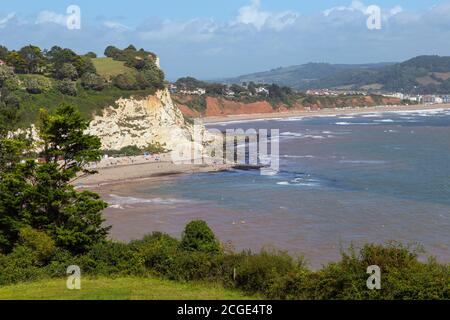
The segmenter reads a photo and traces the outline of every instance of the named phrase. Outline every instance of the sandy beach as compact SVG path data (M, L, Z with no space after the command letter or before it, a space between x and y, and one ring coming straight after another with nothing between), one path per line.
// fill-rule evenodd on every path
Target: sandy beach
M206 164L176 164L172 162L170 153L150 156L139 156L112 158L103 159L99 162L90 166L90 169L96 170L98 173L91 175L80 177L72 183L79 188L97 188L113 184L126 184L149 179L156 179L156 178L170 175L187 174L205 172L215 172L229 169L231 165L225 164L214 164L210 165Z
M450 104L436 104L432 105L420 105L398 106L382 106L368 107L346 108L326 109L307 111L306 110L302 111L300 110L283 112L263 113L246 114L221 116L207 117L200 118L205 124L209 124L232 121L240 121L264 119L272 119L296 117L332 116L339 115L359 114L370 113L396 112L407 111L431 110L436 109L450 109Z

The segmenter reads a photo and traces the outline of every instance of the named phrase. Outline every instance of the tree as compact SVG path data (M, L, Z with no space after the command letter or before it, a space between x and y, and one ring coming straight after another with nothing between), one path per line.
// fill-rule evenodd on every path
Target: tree
M91 51L87 53L86 52L85 57L87 57L93 59L97 58L97 54Z
M138 85L136 79L133 75L129 74L120 74L113 78L113 84L120 89L125 90L133 90L137 89Z
M9 53L9 50L4 46L0 46L0 60L6 61L4 60L6 60Z
M25 80L25 84L27 92L31 94L38 94L49 91L52 87L52 83L51 82L48 78L42 77L34 77L32 78L28 78Z
M103 78L100 76L96 74L92 73L85 73L81 78L81 85L86 89L90 89L94 90L99 91L103 90L105 86L105 82Z
M61 80L64 79L77 80L79 75L77 70L73 64L69 63L63 63L60 67L56 69L54 73L54 77Z
M205 221L199 220L195 220L187 224L183 233L182 237L181 246L184 250L193 251L198 251L210 253L219 253L221 250L219 241L216 238L213 232L209 227Z
M42 70L46 63L46 61L42 52L40 48L36 46L30 45L29 45L20 49L19 53L22 58L24 59L25 63L25 72L33 74L42 72Z
M62 93L66 95L72 96L76 96L77 95L77 91L76 82L72 81L69 79L64 79L58 83L58 90Z
M121 51L121 50L114 46L109 46L105 49L104 54L107 57L113 58L114 59Z
M27 64L25 60L22 55L21 55L17 52L14 51L9 53L6 60L7 64L13 67L15 72L18 73L26 73L27 69Z
M92 173L84 167L89 162L99 160L101 155L100 148L101 144L99 138L84 133L89 124L73 106L61 105L53 115L42 109L39 129L42 151L40 155L45 159L45 163L38 163L32 159L26 159L24 155L25 147L19 139L3 139L1 145L6 150L10 150L15 157L0 162L2 166L9 169L0 171L0 250L9 253L18 242L20 230L27 227L46 233L55 241L56 245L77 254L85 252L96 244L105 241L109 228L102 226L104 221L101 214L106 205L97 194L87 191L77 192L71 183L81 172Z
M3 87L4 82L9 79L15 78L16 76L12 68L7 66L0 66L0 87Z

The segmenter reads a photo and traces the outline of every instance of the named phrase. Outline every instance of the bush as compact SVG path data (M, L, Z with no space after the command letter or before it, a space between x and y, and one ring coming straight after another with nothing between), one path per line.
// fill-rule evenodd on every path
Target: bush
M16 75L14 73L13 69L10 67L3 65L4 66L0 66L0 87L2 87L3 86L5 81L9 79L16 79Z
M206 252L192 251L187 251L179 250L174 257L170 260L169 267L166 271L165 275L168 279L180 281L192 281L194 280L211 281L215 282L224 280L223 265L223 256Z
M36 257L36 264L43 265L49 262L54 253L56 248L55 243L51 237L45 233L41 231L35 230L30 227L27 227L20 230L19 234L20 242L23 246L28 248L33 251Z
M171 272L174 260L178 254L179 241L166 234L156 232L143 238L143 240L133 241L130 245L138 254L138 255L142 260L145 266L155 272L161 275L166 275Z
M138 89L138 85L136 79L133 75L129 74L120 74L113 78L113 85L120 89L125 90L134 90Z
M78 79L79 75L77 69L73 64L69 63L65 63L55 70L54 77L57 79L63 80L64 79L68 79L73 81Z
M412 299L449 299L450 295L450 266L439 265L433 259L425 263L418 262L416 251L404 246L394 243L389 243L385 246L381 245L369 244L365 246L358 252L352 247L348 253L344 253L341 262L332 263L311 275L306 284L297 292L296 296L305 296L311 299ZM381 290L369 290L366 285L366 281L369 275L366 273L367 267L372 265L378 265L381 270Z
M44 92L48 92L52 87L51 81L49 79L42 77L35 77L31 78L26 78L25 83L26 91L31 94L39 94Z
M206 223L205 221L198 220L188 223L186 226L182 236L181 247L182 249L190 251L197 251L211 253L220 253L221 249L220 244L213 232Z
M114 274L123 275L138 275L144 273L144 261L132 247L124 243L114 242L110 241L102 244L97 244L90 250L88 254L80 258L79 262L81 268L84 272L96 275L110 275Z
M105 86L105 82L103 78L93 73L85 73L81 78L81 85L86 89L90 89L94 90L99 91L103 90Z
M267 251L263 250L258 254L253 254L246 252L236 255L235 267L236 269L236 287L245 291L255 293L259 292L273 298L280 298L280 291L284 291L284 284L287 280L286 276L301 269L303 265L302 262L296 261L285 252Z
M63 79L65 80L60 81L58 86L58 90L62 93L66 95L72 96L76 96L77 95L77 91L76 82L72 81L68 79Z
M33 250L24 246L16 246L10 254L6 255L0 255L0 285L5 285L19 282L23 282L35 280L42 278L45 273L45 269L35 264L36 260L36 255Z

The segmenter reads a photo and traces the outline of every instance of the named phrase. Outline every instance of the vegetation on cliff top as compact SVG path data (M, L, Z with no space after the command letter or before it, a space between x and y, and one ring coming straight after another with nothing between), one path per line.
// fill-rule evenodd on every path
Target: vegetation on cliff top
M7 113L14 109L22 117L19 126L26 126L37 121L40 108L58 105L64 102L77 106L86 120L121 97L140 96L153 94L156 90L164 88L164 74L156 65L156 55L150 52L130 46L122 50L111 46L105 50L106 58L97 58L95 54L91 53L80 55L69 49L55 46L48 50L42 50L36 46L28 45L17 51L9 51L5 46L0 46L0 60L7 64L0 66L0 113Z

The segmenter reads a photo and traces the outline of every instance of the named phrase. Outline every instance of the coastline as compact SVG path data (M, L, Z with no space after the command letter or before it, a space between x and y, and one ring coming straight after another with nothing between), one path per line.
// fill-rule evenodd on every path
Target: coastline
M78 188L86 189L93 188L97 189L106 186L116 184L122 185L152 179L157 179L162 177L197 173L225 171L232 167L228 164L175 164L170 159L170 152L153 157L147 157L141 156L114 158L102 161L90 167L98 173L86 176L81 176L72 182Z
M149 157L137 156L103 159L99 163L91 165L91 169L97 170L96 174L80 177L74 181L74 185L78 188L100 188L104 186L115 184L128 184L150 179L156 179L167 176L171 176L187 174L224 171L228 170L234 165L230 164L216 164L212 165L202 164L174 164L170 158L170 153L169 153ZM274 119L284 119L296 117L318 117L329 116L350 115L372 113L405 112L438 110L441 109L450 109L450 104L440 104L437 105L384 106L368 107L326 109L311 111L296 111L231 115L218 116L198 118L206 124L214 124L232 122L262 121Z
M411 111L421 111L441 109L450 109L450 104L436 104L432 105L420 105L398 106L386 106L364 107L346 108L324 109L311 111L301 110L281 112L265 113L242 114L234 115L227 115L206 117L196 118L196 119L200 120L205 124L212 124L236 121L254 121L259 120L282 119L294 117L309 117L332 116L356 114L375 113Z

